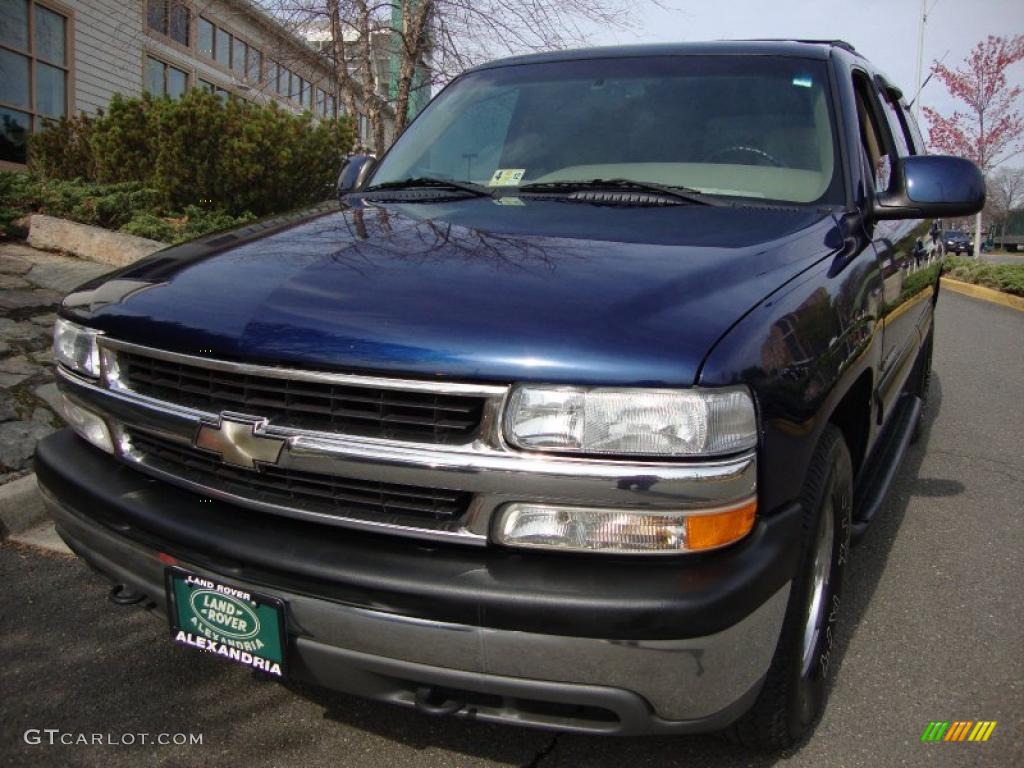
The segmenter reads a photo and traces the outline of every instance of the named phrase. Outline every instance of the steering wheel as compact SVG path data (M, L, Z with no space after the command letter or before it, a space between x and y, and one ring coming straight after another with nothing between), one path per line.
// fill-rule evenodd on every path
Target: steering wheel
M712 160L717 157L731 153L745 152L766 160L769 165L777 167L783 167L783 164L775 157L769 153L759 148L743 145L733 145L715 151L705 157L706 160Z

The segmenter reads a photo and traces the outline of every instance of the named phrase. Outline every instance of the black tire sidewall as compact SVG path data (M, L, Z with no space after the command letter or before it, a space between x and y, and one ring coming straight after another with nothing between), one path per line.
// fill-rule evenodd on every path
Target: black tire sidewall
M795 739L815 721L822 710L830 677L833 671L838 639L837 626L842 610L843 585L850 549L852 498L852 469L849 453L840 432L830 425L822 441L822 449L815 458L826 463L827 470L820 487L806 489L813 499L805 499L808 518L800 565L793 587L795 599L791 601L784 637L790 647L785 650L792 655L789 662L793 700L789 704L789 731ZM824 597L826 622L818 640L808 672L803 671L802 641L805 618L812 595L813 581L812 573L815 550L821 528L824 524L823 512L830 497L833 519L832 558L827 590Z
M800 500L803 515L798 563L791 584L786 613L770 667L755 704L726 731L728 738L754 749L773 752L790 747L806 733L822 711L828 688L828 680L834 671L837 646L837 623L841 620L843 580L850 551L851 516L853 494L851 458L841 431L834 424L827 424L822 431L808 467ZM812 595L814 557L826 505L825 500L830 498L833 518L832 557L829 584L824 597L828 609L825 613L826 627L818 636L812 662L806 675L803 670L803 638L808 608Z

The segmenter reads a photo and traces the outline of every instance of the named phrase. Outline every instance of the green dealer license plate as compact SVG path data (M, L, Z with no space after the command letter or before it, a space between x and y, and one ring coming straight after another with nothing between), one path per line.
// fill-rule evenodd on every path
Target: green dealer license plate
M166 568L166 583L171 636L174 642L201 650L279 677L285 673L284 603L278 599L257 594L245 589L221 583L176 567Z

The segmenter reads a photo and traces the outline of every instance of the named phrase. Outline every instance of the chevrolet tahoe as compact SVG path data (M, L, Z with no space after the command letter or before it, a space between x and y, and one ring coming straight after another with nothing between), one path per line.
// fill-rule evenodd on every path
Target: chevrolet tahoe
M64 300L55 329L55 355L68 428L40 442L35 459L39 484L58 531L74 551L112 582L111 600L148 607L169 622L171 640L259 669L435 714L593 734L726 732L751 748L780 749L803 737L822 710L844 619L843 579L854 541L877 513L920 420L928 388L941 259L917 259L934 219L969 215L985 201L982 177L967 160L928 155L902 92L849 45L838 41L742 41L578 50L504 59L469 70L441 91L381 158L352 155L340 173L336 200L166 249L77 289Z

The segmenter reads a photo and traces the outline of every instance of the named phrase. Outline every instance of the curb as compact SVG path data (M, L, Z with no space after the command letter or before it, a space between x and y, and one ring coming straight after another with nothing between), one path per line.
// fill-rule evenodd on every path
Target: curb
M942 276L941 283L943 287L958 293L1020 311L1024 311L1024 298L1008 294L989 288L963 282Z
M13 534L21 533L48 519L37 484L35 473L26 476L0 486L0 540L6 540Z

